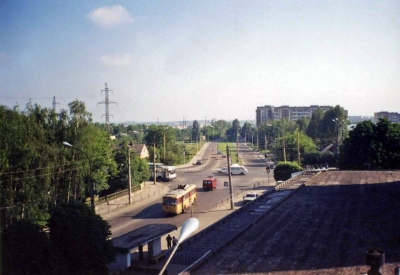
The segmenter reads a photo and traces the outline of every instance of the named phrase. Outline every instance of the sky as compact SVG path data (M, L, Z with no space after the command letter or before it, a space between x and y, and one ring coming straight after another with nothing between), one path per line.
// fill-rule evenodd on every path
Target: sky
M109 103L110 123L133 121L139 122L225 119L254 120L256 107L266 105L281 106L340 105L352 116L372 116L378 111L400 112L400 1L339 1L236 1L211 0L193 1L134 1L68 0L40 1L1 0L0 8L0 104L13 108L17 103L22 111L30 100L44 108L51 108L55 96L57 111L68 108L68 104L76 99L84 102L94 121L105 122L105 84L109 89Z

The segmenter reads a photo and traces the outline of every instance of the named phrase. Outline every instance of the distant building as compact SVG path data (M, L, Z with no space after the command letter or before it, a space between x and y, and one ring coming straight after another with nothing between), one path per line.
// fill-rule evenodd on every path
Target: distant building
M266 106L257 107L256 112L256 124L259 125L266 122L270 120L276 120L287 119L293 121L295 121L303 117L307 117L311 118L313 113L318 109L321 109L324 113L334 107L330 106L322 106L316 105L297 107L290 107L287 105L276 107L269 105L264 105Z
M392 122L395 122L400 123L400 114L396 112L389 112L384 111L380 112L374 113L374 121L376 124L379 120L379 118L385 118Z

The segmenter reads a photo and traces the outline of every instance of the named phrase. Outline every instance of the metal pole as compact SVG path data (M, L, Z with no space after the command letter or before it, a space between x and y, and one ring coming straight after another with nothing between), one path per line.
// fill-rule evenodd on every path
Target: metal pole
M156 183L156 164L155 149L155 141L153 144L153 176L154 186Z
M131 178L132 180L131 173L131 164L130 151L129 144L127 148L128 160L128 201L130 205L131 203Z
M234 208L233 195L233 190L231 178L231 167L229 161L230 163L230 154L228 144L226 148L227 152L227 156L228 168L228 180L229 184L230 196L231 210L235 209Z
M237 162L239 162L239 158L238 147L238 129L237 127L236 136L236 150Z
M164 141L163 139L164 143L164 161L163 161L165 164L166 150L166 139L165 132L163 133L163 137Z
M286 155L285 146L285 142L284 137L282 141L283 143L283 147L284 161L286 164Z
M299 130L297 133L297 142L298 156L298 163L300 166L300 153L299 138Z

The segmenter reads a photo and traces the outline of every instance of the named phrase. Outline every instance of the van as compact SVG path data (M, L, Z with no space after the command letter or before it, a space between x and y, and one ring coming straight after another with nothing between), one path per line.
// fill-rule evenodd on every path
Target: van
M214 191L212 190L216 189L217 183L217 179L215 177L211 176L207 177L207 178L203 180L203 190L205 191L209 190Z
M231 175L245 175L249 172L248 171L244 166L241 166L237 164L233 164L231 167Z

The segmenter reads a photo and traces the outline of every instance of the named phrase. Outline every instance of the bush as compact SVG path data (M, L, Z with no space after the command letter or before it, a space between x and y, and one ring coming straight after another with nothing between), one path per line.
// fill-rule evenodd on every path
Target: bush
M323 160L322 156L320 152L306 152L301 156L303 157L302 162L302 164L306 165L310 165L321 164Z
M275 166L274 171L274 177L275 181L279 181L280 180L285 181L289 179L290 179L292 173L302 171L302 168L296 163L287 162L285 163L279 163Z

